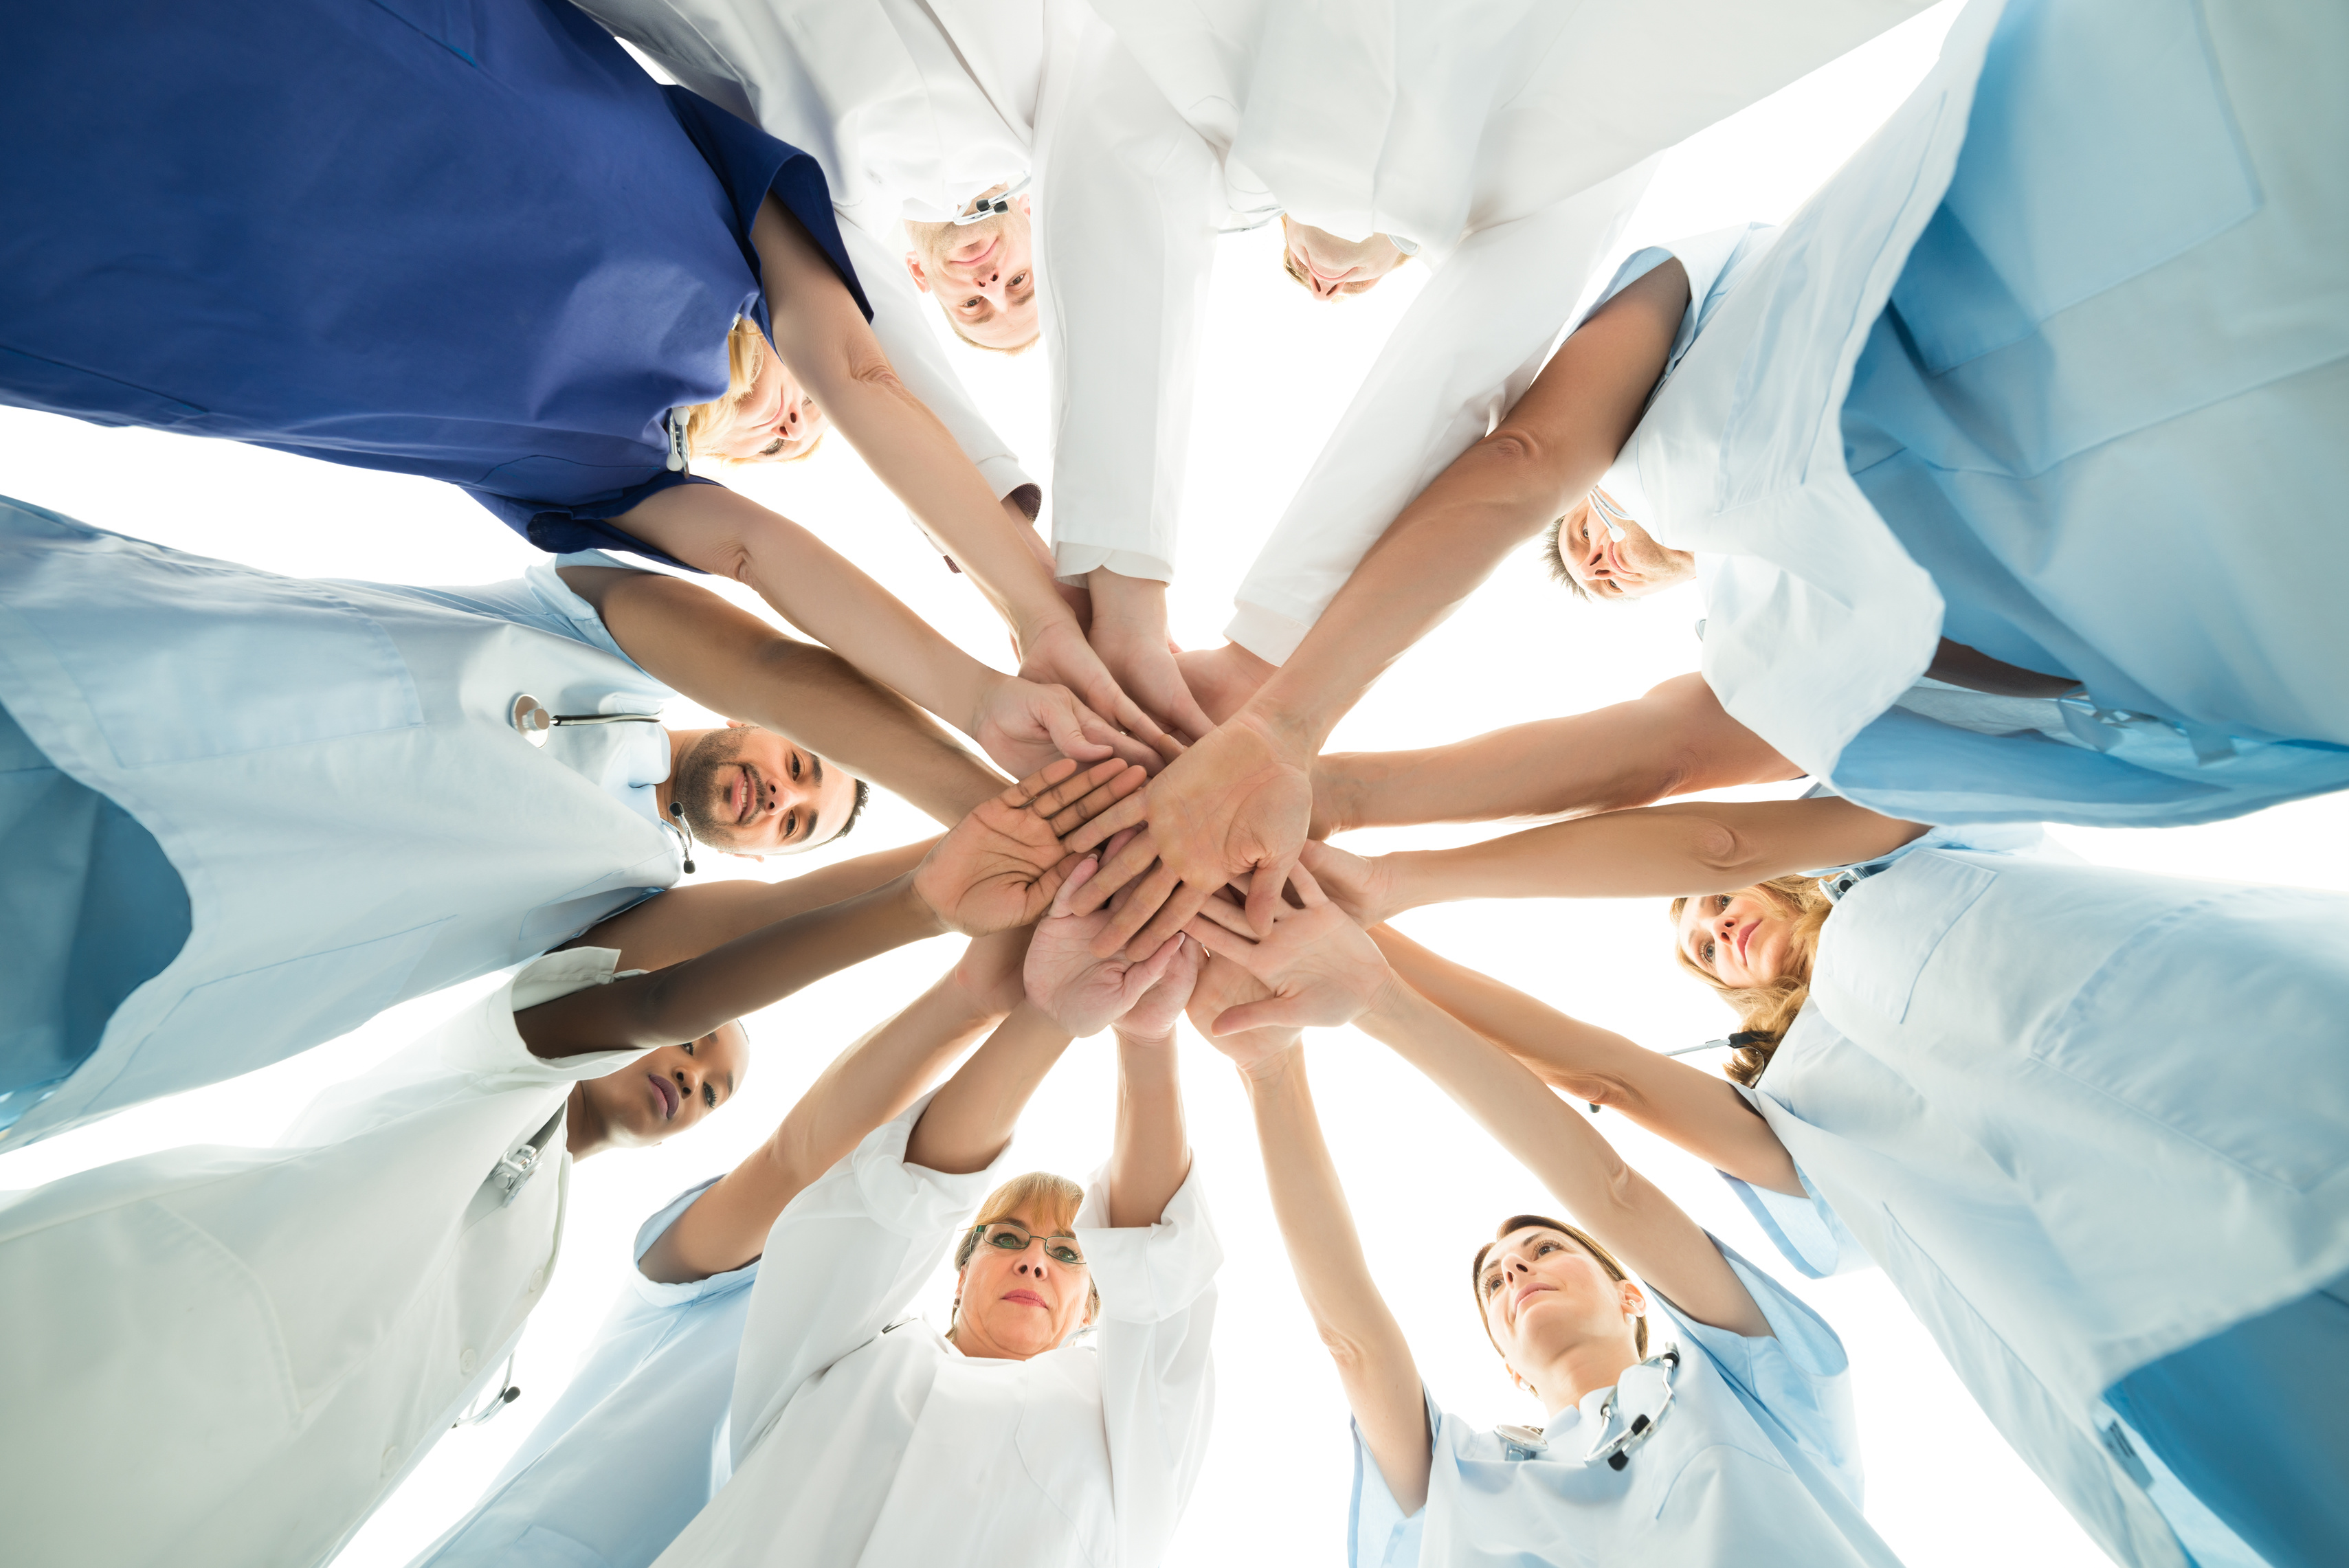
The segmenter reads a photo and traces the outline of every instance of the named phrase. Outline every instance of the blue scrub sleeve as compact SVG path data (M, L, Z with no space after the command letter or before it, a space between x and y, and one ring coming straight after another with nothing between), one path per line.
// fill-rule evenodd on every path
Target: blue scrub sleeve
M609 520L627 512L658 492L684 484L717 484L715 480L682 472L660 471L646 481L589 500L561 504L509 496L469 485L468 493L507 525L541 550L558 555L595 550L610 550L628 552L690 573L699 571L616 527Z
M1354 1455L1354 1474L1350 1501L1346 1568L1418 1568L1427 1511L1425 1506L1406 1519L1385 1482L1364 1441L1358 1424L1350 1424ZM1433 1442L1441 1438L1444 1414L1422 1387L1431 1440L1431 1462L1434 1460Z
M651 1280L637 1267L630 1270L630 1282L638 1299L654 1306L675 1306L748 1285L755 1281L761 1259L755 1258L741 1267L690 1282L668 1283ZM644 1222L636 1233L632 1251L632 1262L640 1265L644 1255L666 1231L706 1191L721 1178L714 1176L692 1185Z
M826 257L869 323L874 313L846 253L822 168L812 156L785 143L681 87L664 87L673 114L727 191L737 217L737 240L754 277L760 275L760 263L750 238L756 214L770 191L796 218ZM758 314L761 329L771 330L762 304Z

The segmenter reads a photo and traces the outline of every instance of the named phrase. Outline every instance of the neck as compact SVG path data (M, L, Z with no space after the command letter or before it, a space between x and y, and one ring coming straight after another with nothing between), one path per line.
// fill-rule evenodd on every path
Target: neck
M996 1344L981 1330L968 1321L959 1321L945 1336L966 1357L984 1359L1003 1359L1019 1361L1029 1359L1033 1353L1009 1349Z
M1591 1391L1613 1386L1638 1359L1630 1344L1611 1337L1605 1339L1588 1339L1563 1347L1553 1357L1532 1367L1522 1367L1518 1369L1536 1390L1552 1423Z
M575 1163L613 1146L607 1123L585 1093L585 1082L574 1084L568 1097L565 1121L565 1148Z

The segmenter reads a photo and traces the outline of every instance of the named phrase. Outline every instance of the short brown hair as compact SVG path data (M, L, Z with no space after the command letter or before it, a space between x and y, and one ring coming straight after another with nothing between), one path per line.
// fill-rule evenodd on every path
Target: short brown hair
M1750 889L1795 920L1787 954L1794 971L1761 986L1742 987L1727 985L1689 956L1676 937L1680 921L1690 900L1689 894L1672 900L1668 913L1675 930L1674 956L1682 968L1708 985L1739 1014L1741 1031L1753 1037L1741 1043L1723 1071L1732 1080L1750 1087L1758 1081L1785 1035L1806 1003L1819 934L1834 905L1813 877L1793 874L1760 883Z
M1519 1228L1538 1227L1558 1232L1576 1242L1617 1282L1630 1283L1630 1276L1609 1250L1581 1230L1553 1218L1540 1214L1522 1213L1510 1216L1498 1226L1492 1239L1479 1248L1472 1263L1471 1283L1479 1317L1496 1353L1506 1356L1493 1335L1481 1290L1482 1266L1495 1246ZM1634 1339L1636 1352L1642 1359L1647 1356L1648 1326L1644 1314L1635 1322Z

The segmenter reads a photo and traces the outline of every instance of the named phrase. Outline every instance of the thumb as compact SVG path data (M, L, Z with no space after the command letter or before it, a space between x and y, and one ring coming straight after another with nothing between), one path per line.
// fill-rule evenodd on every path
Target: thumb
M1070 905L1075 892L1088 882L1099 869L1100 861L1094 855L1085 855L1070 872L1053 897L1050 912L1051 916L1061 917L1071 915Z
M1113 754L1113 748L1087 737L1085 720L1094 717L1064 691L1043 687L1030 711L1044 728L1052 745L1065 757L1080 760L1100 760Z
M1141 963L1128 965L1123 977L1123 995L1130 1007L1162 979L1180 950L1181 936L1179 933L1161 944L1149 957Z
M1227 1009L1215 1018L1209 1032L1220 1037L1261 1027L1281 1027L1302 1028L1306 1023L1302 1003L1298 998L1275 996L1240 1005Z
M1292 851L1277 860L1260 863L1255 871L1246 903L1246 912L1249 926L1261 936L1269 934L1278 913L1282 908L1282 892L1298 861L1297 852Z

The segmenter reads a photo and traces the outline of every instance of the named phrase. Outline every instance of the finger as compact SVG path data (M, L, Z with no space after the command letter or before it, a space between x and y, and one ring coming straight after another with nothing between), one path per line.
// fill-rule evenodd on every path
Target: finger
M1139 836L1141 830L1137 827L1124 830L1111 839L1102 851L1105 859L1112 857L1135 838Z
M1052 745L1067 756L1088 761L1117 751L1102 735L1098 718L1083 708L1071 695L1056 691L1050 701L1038 704L1034 713L1041 722Z
M1131 766L1114 758L1093 763L1070 774L1050 786L1033 794L1025 808L1048 816L1061 810L1128 771Z
M1139 766L1112 760L1116 769L1110 777L1050 814L1049 824L1055 835L1064 837L1086 821L1138 790L1147 782L1147 776ZM1112 764L1101 765L1105 770Z
M1056 917L1068 916L1071 912L1069 906L1073 895L1091 880L1099 868L1099 861L1094 856L1082 857L1068 874L1056 892L1050 907L1050 914Z
M1222 926L1199 917L1195 917L1183 927L1184 934L1198 944L1209 955L1228 960L1245 968L1253 956L1257 944L1244 934L1227 930Z
M1164 766L1164 759L1157 747L1146 738L1125 733L1096 718L1085 725L1084 733L1092 744L1107 747L1112 754L1123 760L1140 765L1148 772L1154 772Z
M1070 778L1081 765L1065 757L1046 764L1043 768L1009 786L997 797L998 801L1016 809L1025 809L1031 801L1051 786Z
M1131 953L1145 953L1153 950L1168 936L1182 929L1206 903L1206 893L1185 884L1169 897L1165 904L1151 916L1147 924L1133 922L1140 929L1127 938L1127 950ZM1120 922L1132 919L1133 909L1112 917L1111 931L1114 932Z
M1147 814L1147 795L1137 792L1127 796L1099 815L1079 824L1063 837L1068 848L1079 853L1094 848L1124 829L1144 823Z
M1154 744L1160 752L1164 761L1170 763L1179 758L1187 748L1180 739L1172 736L1161 736Z
M1209 921L1230 933L1253 937L1255 933L1247 921L1245 911L1239 904L1219 895L1203 902L1196 919Z
M1179 876L1163 864L1143 878L1134 896L1125 908L1113 913L1102 932L1098 934L1091 949L1096 956L1107 957L1129 946L1137 929L1161 911L1169 898L1177 895L1182 886ZM1139 844L1128 847L1120 860L1129 859L1143 851ZM1137 951L1145 953L1155 947L1156 942Z
M1294 851L1280 859L1259 865L1254 874L1247 901L1247 912L1251 927L1260 935L1268 934L1282 903L1281 892L1296 864Z
M1301 857L1290 867L1288 884L1298 892L1304 908L1309 910L1327 903L1330 901L1310 872L1303 863Z
M1158 861L1154 841L1146 830L1133 839L1112 857L1104 861L1102 876L1098 889L1103 901L1112 892L1145 876Z
M1306 1010L1299 998L1270 997L1240 1005L1226 1010L1213 1020L1208 1032L1220 1037L1267 1027L1302 1028L1306 1021L1301 1016Z
M1128 965L1124 976L1125 993L1129 1007L1142 997L1163 978L1180 950L1180 935L1163 944L1147 960Z

